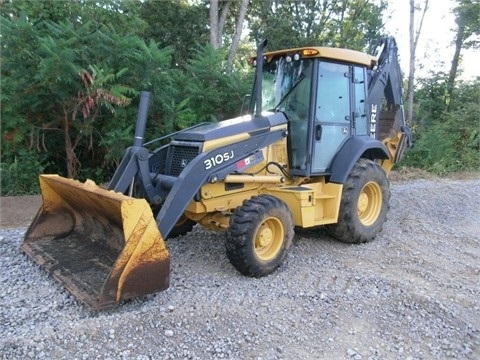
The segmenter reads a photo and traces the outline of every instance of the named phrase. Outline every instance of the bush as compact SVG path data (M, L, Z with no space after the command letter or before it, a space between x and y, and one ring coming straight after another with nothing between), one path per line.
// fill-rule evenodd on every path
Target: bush
M429 107L430 102L435 101L438 107L438 99L433 99L429 102L427 98L420 98L419 102L423 104L422 123L415 130L415 147L407 152L401 165L418 167L438 175L445 175L452 172L476 170L480 169L480 109L477 102L480 96L479 83L460 83L457 87L449 111L437 112L425 113L425 109ZM422 96L422 90L418 94Z
M31 194L38 194L40 190L39 187L38 176L43 172L44 168L39 159L38 153L29 150L21 149L9 159L5 162L2 158L0 165L1 191L1 196L9 196Z

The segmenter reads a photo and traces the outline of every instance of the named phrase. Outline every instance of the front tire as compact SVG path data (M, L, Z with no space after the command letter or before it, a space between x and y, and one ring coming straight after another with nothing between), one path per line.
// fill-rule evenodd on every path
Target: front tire
M390 195L389 182L384 171L379 164L371 160L362 158L355 164L344 185L340 207L339 218L337 223L328 225L326 227L327 232L338 240L348 243L364 243L373 240L377 234L381 232L387 217Z
M287 205L281 200L269 195L261 195L244 201L243 205L237 209L230 219L230 225L225 244L227 256L232 265L241 273L248 276L261 277L271 273L284 263L294 235L294 228L292 215Z
M172 229L166 239L170 239L185 235L190 232L191 232L196 223L196 222L188 218L184 215L183 214Z

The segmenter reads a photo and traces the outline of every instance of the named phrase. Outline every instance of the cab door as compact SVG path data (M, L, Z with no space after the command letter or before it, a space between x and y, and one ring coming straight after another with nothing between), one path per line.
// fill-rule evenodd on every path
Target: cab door
M317 83L313 129L313 141L311 173L323 173L328 171L333 158L342 144L351 135L351 105L350 86L352 77L350 71L351 67L348 65L324 61L318 62Z

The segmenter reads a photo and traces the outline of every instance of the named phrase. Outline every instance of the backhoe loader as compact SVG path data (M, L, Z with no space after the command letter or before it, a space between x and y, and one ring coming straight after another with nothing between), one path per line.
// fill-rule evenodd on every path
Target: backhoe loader
M310 47L264 52L266 41L262 42L250 62L255 68L255 80L248 112L236 118L214 123L203 123L146 143L144 139L150 93L142 91L133 144L126 152L107 189L101 188L89 180L83 183L56 175L39 175L44 203L27 231L21 249L68 288L69 292L95 311L112 307L124 300L166 289L169 285L170 257L164 239L185 234L197 223L208 229L225 231L226 256L239 273L259 278L271 273L284 263L296 229L323 226L335 239L350 243L365 243L375 238L386 220L390 195L388 173L413 141L404 120L400 75L395 39L383 36L379 41L376 55L338 48Z

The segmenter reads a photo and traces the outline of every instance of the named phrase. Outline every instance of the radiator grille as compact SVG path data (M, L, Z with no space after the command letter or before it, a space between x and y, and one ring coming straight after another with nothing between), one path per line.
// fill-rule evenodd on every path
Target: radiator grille
M197 146L175 145L171 145L171 152L170 161L168 165L167 175L175 176L179 176L182 170L187 166L190 161L196 157L199 153L199 147Z

